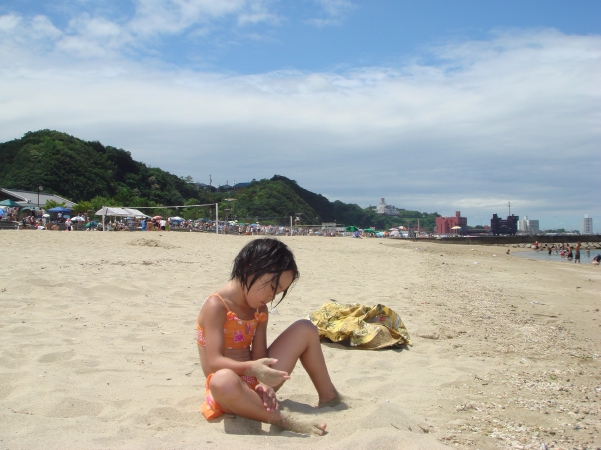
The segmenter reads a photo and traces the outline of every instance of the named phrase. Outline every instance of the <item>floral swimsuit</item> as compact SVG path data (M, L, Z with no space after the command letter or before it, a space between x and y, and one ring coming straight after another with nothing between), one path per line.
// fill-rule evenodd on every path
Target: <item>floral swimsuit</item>
M256 332L258 323L267 320L267 313L259 313L258 308L251 320L242 320L237 317L235 313L230 310L220 294L214 293L213 295L219 298L223 303L227 310L227 319L224 328L224 343L226 349L241 349L250 347ZM209 385L213 374L210 374L207 378L205 384L205 391L206 401L202 404L201 409L204 416L209 420L213 419L223 414L222 408L214 399L210 391ZM204 348L206 341L204 328L196 321L197 344ZM254 390L258 383L257 379L254 377L243 375L239 377L253 390Z

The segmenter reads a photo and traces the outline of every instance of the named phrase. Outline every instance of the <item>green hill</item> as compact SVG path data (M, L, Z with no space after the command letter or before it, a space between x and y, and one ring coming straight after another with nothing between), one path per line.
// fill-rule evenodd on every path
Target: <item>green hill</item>
M21 138L0 144L0 187L35 191L38 185L42 185L45 191L54 193L78 202L88 202L90 209L98 209L102 206L157 206L153 213L181 215L186 218L210 217L213 213L211 208L190 208L168 211L160 205L188 205L212 203L220 203L220 216L245 222L253 222L259 219L263 223L288 224L290 216L300 215L302 224L319 224L323 221L335 221L341 224L363 227L372 226L383 229L396 225L407 225L407 219L415 225L419 216L422 229L433 229L435 214L424 214L414 211L401 211L401 218L387 217L376 214L371 207L366 208L337 201L332 202L322 195L308 191L284 176L276 175L271 179L254 180L249 186L242 189L225 192L214 192L198 188L192 181L191 177L179 177L170 173L134 160L128 151L104 145L97 141L85 141L57 131L43 130L27 133Z

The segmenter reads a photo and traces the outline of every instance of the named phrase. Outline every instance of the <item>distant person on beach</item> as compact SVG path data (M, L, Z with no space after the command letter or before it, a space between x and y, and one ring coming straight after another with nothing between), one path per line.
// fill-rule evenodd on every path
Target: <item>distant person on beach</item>
M580 263L580 251L581 245L580 241L578 241L576 246L575 251L574 263Z
M601 261L601 254L598 254L592 258L592 264L597 265L599 265Z
M571 246L568 246L567 249L566 257L570 260L573 259L573 252Z
M508 254L510 254L510 249L507 249L506 254L510 255Z
M320 422L304 422L279 410L276 392L286 381L299 359L313 383L319 398L319 406L332 406L341 402L340 397L330 378L322 351L317 328L308 320L299 320L292 324L268 347L266 337L269 310L268 306L280 293L282 301L291 286L298 279L299 274L293 254L285 244L275 239L264 238L251 241L240 251L234 261L230 281L206 299L201 306L196 325L198 349L202 368L206 376L205 391L206 400L201 409L205 417L210 420L227 413L275 425L283 429L305 434L323 435L327 424Z

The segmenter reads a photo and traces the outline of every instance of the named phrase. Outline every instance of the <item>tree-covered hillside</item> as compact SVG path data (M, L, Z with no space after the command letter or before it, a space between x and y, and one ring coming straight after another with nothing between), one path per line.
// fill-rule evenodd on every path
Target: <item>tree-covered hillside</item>
M61 132L46 130L25 133L22 139L15 140L0 144L0 185L9 188L35 191L38 185L43 186L44 190L64 196L74 201L89 200L96 196L109 197L116 196L120 190L131 190L136 197L141 197L160 204L182 204L186 198L193 197L198 194L198 189L192 184L181 178L157 168L152 168L134 160L129 152L109 146L105 147L99 142L87 142Z
M103 206L157 207L146 212L164 215L180 215L185 218L196 219L202 217L213 218L214 208L191 207L169 210L160 205L190 205L219 203L220 218L236 219L246 222L259 220L263 223L289 224L289 218L299 216L302 224L319 224L324 221L363 227L369 226L384 229L399 225L416 226L419 217L422 229L433 229L436 214L427 214L415 211L401 211L401 217L387 217L376 214L371 207L366 208L337 201L332 202L322 195L308 191L284 176L276 175L271 179L255 180L246 188L224 192L215 192L198 188L189 177L179 177L170 173L134 160L128 151L104 145L97 141L85 141L57 131L43 130L35 132L28 132L22 138L0 144L0 187L36 191L39 184L45 190L86 205L91 209L96 210Z

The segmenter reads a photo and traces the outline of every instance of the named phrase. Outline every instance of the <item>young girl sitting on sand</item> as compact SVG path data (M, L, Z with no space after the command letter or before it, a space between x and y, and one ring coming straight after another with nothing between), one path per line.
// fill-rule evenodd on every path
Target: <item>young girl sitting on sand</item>
M330 378L320 344L318 331L309 320L300 320L292 324L267 348L268 305L281 293L283 299L291 286L300 276L292 253L284 243L274 239L256 239L247 244L235 258L230 280L227 284L206 299L200 309L196 326L198 347L202 368L207 378L205 386L206 400L202 406L202 412L208 420L228 413L275 425L284 429L301 433L322 435L326 427L325 423L305 423L279 411L275 392L283 385L299 360L309 375L318 393L320 406L332 406L341 400Z

